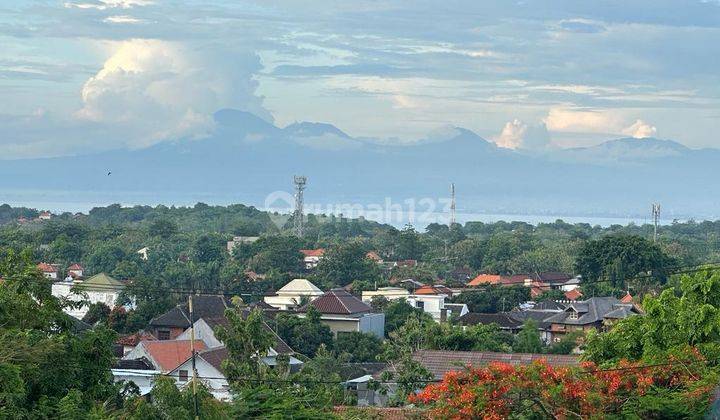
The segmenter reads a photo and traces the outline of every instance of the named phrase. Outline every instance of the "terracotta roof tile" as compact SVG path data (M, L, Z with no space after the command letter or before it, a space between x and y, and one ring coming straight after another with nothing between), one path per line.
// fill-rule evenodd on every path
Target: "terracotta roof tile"
M577 289L573 289L564 293L565 297L569 300L576 300L582 297L582 293Z
M300 250L300 252L305 255L303 256L310 257L321 257L325 254L325 249L321 248L317 249L308 249Z
M58 271L58 269L52 265L47 263L42 262L37 265L38 269L45 273L53 273Z
M162 341L142 341L141 343L144 347L146 351L158 365L160 371L167 372L171 371L191 357L191 344L190 340L166 340ZM200 351L205 350L206 346L202 340L195 340L195 350Z
M480 274L477 276L466 285L471 286L476 286L488 284L498 284L503 277L499 275L489 274Z

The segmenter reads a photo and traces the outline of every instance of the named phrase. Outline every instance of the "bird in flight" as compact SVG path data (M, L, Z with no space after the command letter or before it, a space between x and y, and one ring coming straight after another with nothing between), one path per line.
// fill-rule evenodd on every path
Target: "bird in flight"
M110 170L107 174L107 176L110 176L112 173Z

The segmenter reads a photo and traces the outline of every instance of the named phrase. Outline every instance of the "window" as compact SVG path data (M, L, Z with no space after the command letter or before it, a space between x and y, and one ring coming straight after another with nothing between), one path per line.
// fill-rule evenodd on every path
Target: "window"
M578 319L578 313L576 311L572 310L571 310L569 314L569 319L576 320Z
M423 309L424 311L425 302L420 301L416 301L415 306L417 307L415 308Z
M188 380L188 371L186 370L180 370L179 373L179 381L182 382L187 382Z
M161 340L170 340L170 331L168 330L158 330L158 339Z

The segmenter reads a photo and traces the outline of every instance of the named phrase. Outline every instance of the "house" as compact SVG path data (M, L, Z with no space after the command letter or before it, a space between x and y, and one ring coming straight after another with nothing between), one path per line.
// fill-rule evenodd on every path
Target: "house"
M43 274L47 278L53 280L58 280L59 276L59 270L57 264L50 264L42 262L37 265L37 267Z
M190 340L153 340L151 341L142 341L132 350L121 359L128 360L136 360L143 359L147 361L153 369L164 374L173 370L192 356L191 350L192 348ZM196 352L204 350L207 348L202 340L195 340L194 344L194 348Z
M556 355L521 353L509 353L435 350L420 350L412 353L412 358L431 373L435 381L441 381L448 372L462 370L468 367L480 368L491 363L503 363L513 365L528 365L541 360L552 366L578 366L581 358L577 355ZM385 393L372 389L371 380L380 380L386 371L394 376L396 372L391 364L386 370L375 375L368 375L352 380L357 391L358 399L358 405L364 406L371 405L384 406L397 390L397 386L390 383Z
M523 321L512 316L512 313L502 312L498 313L468 313L458 318L457 322L464 327L480 325L488 325L495 324L502 330L513 334L517 334L521 330L524 323Z
M417 260L411 259L405 259L407 260L402 260L394 262L393 264L393 268L413 268L417 266L418 264Z
M381 264L384 262L377 252L373 251L370 251L366 253L366 258L367 258L379 264Z
M215 331L220 326L225 327L229 327L229 322L225 316L220 318L202 318L197 320L193 325L193 330L196 340L201 340L205 345L209 349L224 347L224 345L215 335ZM263 357L263 361L269 366L273 366L277 365L277 355L283 355L288 357L290 366L292 370L298 370L303 362L293 357L295 353L266 323L263 326L265 330L271 334L273 338L273 344L269 350L267 355ZM189 340L191 335L191 330L189 329L176 338L179 340ZM245 318L251 312L247 310L242 313Z
M385 317L384 313L373 313L370 306L343 289L332 289L303 307L300 311L305 312L311 306L318 310L321 315L321 321L328 326L336 336L344 332L354 332L354 331L371 333L381 338L384 338L384 327Z
M113 310L117 305L119 296L125 288L125 284L104 273L100 273L85 280L78 280L57 282L53 283L51 288L53 296L66 299L70 301L79 302L83 301L85 303L80 307L68 307L63 310L70 315L81 320L87 312L90 304L99 303L103 303Z
M143 261L147 261L148 259L148 255L150 248L148 247L144 247L140 249L135 252L140 255L140 257Z
M224 347L217 347L196 353L195 362L195 368L197 372L198 379L216 399L223 401L227 401L231 399L230 389L229 384L222 370L222 364L228 357L228 350ZM167 374L173 378L179 388L186 386L191 383L193 370L192 357L188 358Z
M573 331L587 331L591 329L600 330L608 330L617 320L626 318L633 315L642 313L635 305L623 303L615 297L593 297L584 301L579 301L569 302L564 310L544 320L550 323L551 338L552 342L557 342L566 334Z
M303 254L303 261L306 269L309 270L314 269L318 264L320 260L324 257L325 249L321 248L317 249L303 249L299 252Z
M384 287L374 291L362 291L362 301L368 304L372 302L373 297L378 296L383 296L390 300L405 299L407 303L414 307L419 308L433 317L433 319L439 322L449 321L453 315L455 318L463 315L468 312L467 304L453 304L445 302L448 296L452 294L451 290L445 286L441 285L433 286L427 286L423 285L412 293L403 288L395 287Z
M264 302L278 309L285 310L294 309L298 308L311 301L323 295L323 291L306 279L294 279L288 283L277 291L275 296L264 296Z
M110 370L112 374L115 382L133 382L139 389L140 395L148 395L154 386L154 382L156 377L163 374L163 372L156 370L147 359L141 358L140 359L130 360L118 359Z
M179 305L169 311L152 319L149 323L147 330L159 340L173 340L185 331L191 324L189 311L187 302ZM199 295L193 297L193 310L195 319L208 318L224 318L225 310L233 306L232 302L228 299L222 296L215 296Z
M44 211L39 214L38 219L41 220L45 221L47 220L51 220L53 215L48 211Z
M582 297L582 293L577 289L571 289L573 290L565 291L564 295L566 299L572 301L577 300ZM628 302L624 302L622 303L626 303Z
M234 236L231 241L228 241L226 245L227 253L232 254L236 246L243 244L251 244L255 242L259 239L259 236Z
M475 287L487 285L492 285L499 284L502 276L493 274L479 274L469 282L468 281L467 286L471 287Z
M144 331L139 331L139 332L119 338L115 343L117 345L122 346L123 350L123 357L127 354L132 350L142 341L154 341L158 339L148 332Z
M83 277L84 268L79 264L75 263L75 264L70 265L67 270L68 271L68 275L74 278L79 278Z
M628 304L632 304L633 302L633 297L628 291L625 296L624 296L620 299L621 303Z

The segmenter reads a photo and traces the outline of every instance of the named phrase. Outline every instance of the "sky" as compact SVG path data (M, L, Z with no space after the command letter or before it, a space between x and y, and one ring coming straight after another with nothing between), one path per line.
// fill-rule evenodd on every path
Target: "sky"
M490 0L444 1L228 1L98 0L25 1L5 0L0 3L0 159L71 155L118 149L136 149L175 139L202 140L214 131L213 112L227 107L249 111L281 127L297 121L328 122L355 137L375 138L387 142L409 143L449 126L464 127L503 147L531 150L587 146L618 137L655 137L672 139L694 148L720 147L720 0L528 1Z

